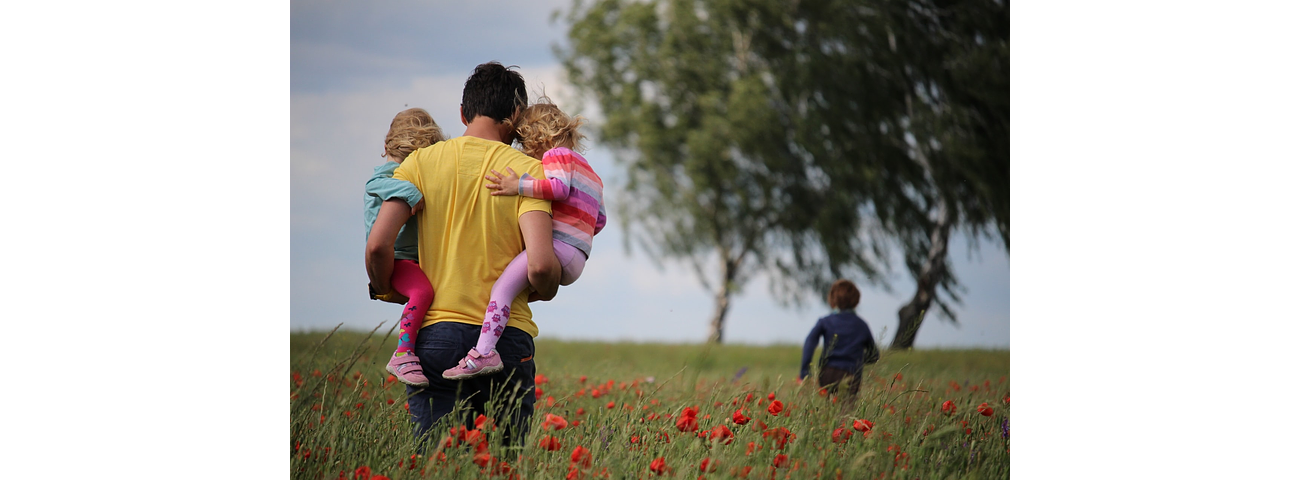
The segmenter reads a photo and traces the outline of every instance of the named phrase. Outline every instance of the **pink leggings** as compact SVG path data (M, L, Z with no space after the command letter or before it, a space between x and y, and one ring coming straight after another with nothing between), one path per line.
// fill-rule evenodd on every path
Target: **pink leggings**
M494 349L503 332L510 316L510 305L516 297L530 285L527 274L527 251L525 250L512 260L495 283L492 289L489 303L484 317L483 326L476 349L484 354ZM575 247L558 240L553 240L553 248L562 268L560 284L566 286L574 283L581 274L585 266L586 255Z
M410 299L403 310L399 325L400 333L396 353L411 352L419 330L433 299L434 294L432 286L416 261L406 260L395 260L391 281L393 289Z

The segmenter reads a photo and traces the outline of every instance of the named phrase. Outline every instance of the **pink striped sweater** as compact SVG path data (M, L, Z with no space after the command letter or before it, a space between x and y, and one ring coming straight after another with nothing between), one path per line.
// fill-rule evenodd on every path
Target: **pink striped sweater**
M593 237L603 229L607 221L603 201L603 182L581 155L567 148L557 147L546 152L541 159L546 179L538 179L525 174L520 178L518 187L520 195L552 201L553 223L553 238L573 246L590 258Z

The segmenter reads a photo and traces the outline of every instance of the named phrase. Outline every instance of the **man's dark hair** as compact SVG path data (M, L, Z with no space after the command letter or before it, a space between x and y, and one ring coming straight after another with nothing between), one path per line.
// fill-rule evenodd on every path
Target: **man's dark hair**
M520 73L509 69L517 66L506 67L498 62L494 61L478 65L465 83L461 104L465 121L472 122L478 115L484 115L496 121L501 122L514 115L516 108L526 107L528 101L524 79Z

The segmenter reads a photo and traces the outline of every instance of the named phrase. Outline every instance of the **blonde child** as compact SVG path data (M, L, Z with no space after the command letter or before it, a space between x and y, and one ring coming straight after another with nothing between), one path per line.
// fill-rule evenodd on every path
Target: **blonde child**
M400 199L411 207L413 215L399 232L395 243L394 262L391 279L393 290L408 299L399 322L400 333L396 350L385 369L404 384L420 387L429 385L413 349L418 331L433 300L433 288L418 264L416 212L424 206L421 192L411 183L393 178L393 172L414 151L444 140L442 131L426 111L417 107L399 112L392 121L385 139L384 154L388 161L374 169L373 176L366 182L365 221L368 240L382 204L387 200ZM371 299L389 300L377 296L371 288Z
M546 178L538 179L525 174L521 179L510 167L504 175L494 170L486 178L493 195L520 195L552 201L554 251L562 267L560 285L570 285L580 276L591 251L593 237L605 227L606 218L602 197L603 183L584 158L575 151L581 149L580 143L584 136L578 131L583 119L569 117L543 96L537 103L524 110L518 118L516 132L524 153L541 160ZM443 372L443 378L457 380L500 371L503 366L495 348L510 317L510 304L529 284L527 276L527 250L512 260L493 286L478 343L458 365Z

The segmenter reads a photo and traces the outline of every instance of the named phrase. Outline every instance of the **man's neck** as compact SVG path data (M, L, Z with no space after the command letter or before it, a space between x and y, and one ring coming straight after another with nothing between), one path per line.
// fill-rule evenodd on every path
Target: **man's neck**
M474 118L474 120L468 123L464 136L469 136L504 143L501 124L491 118L484 115L479 115Z

